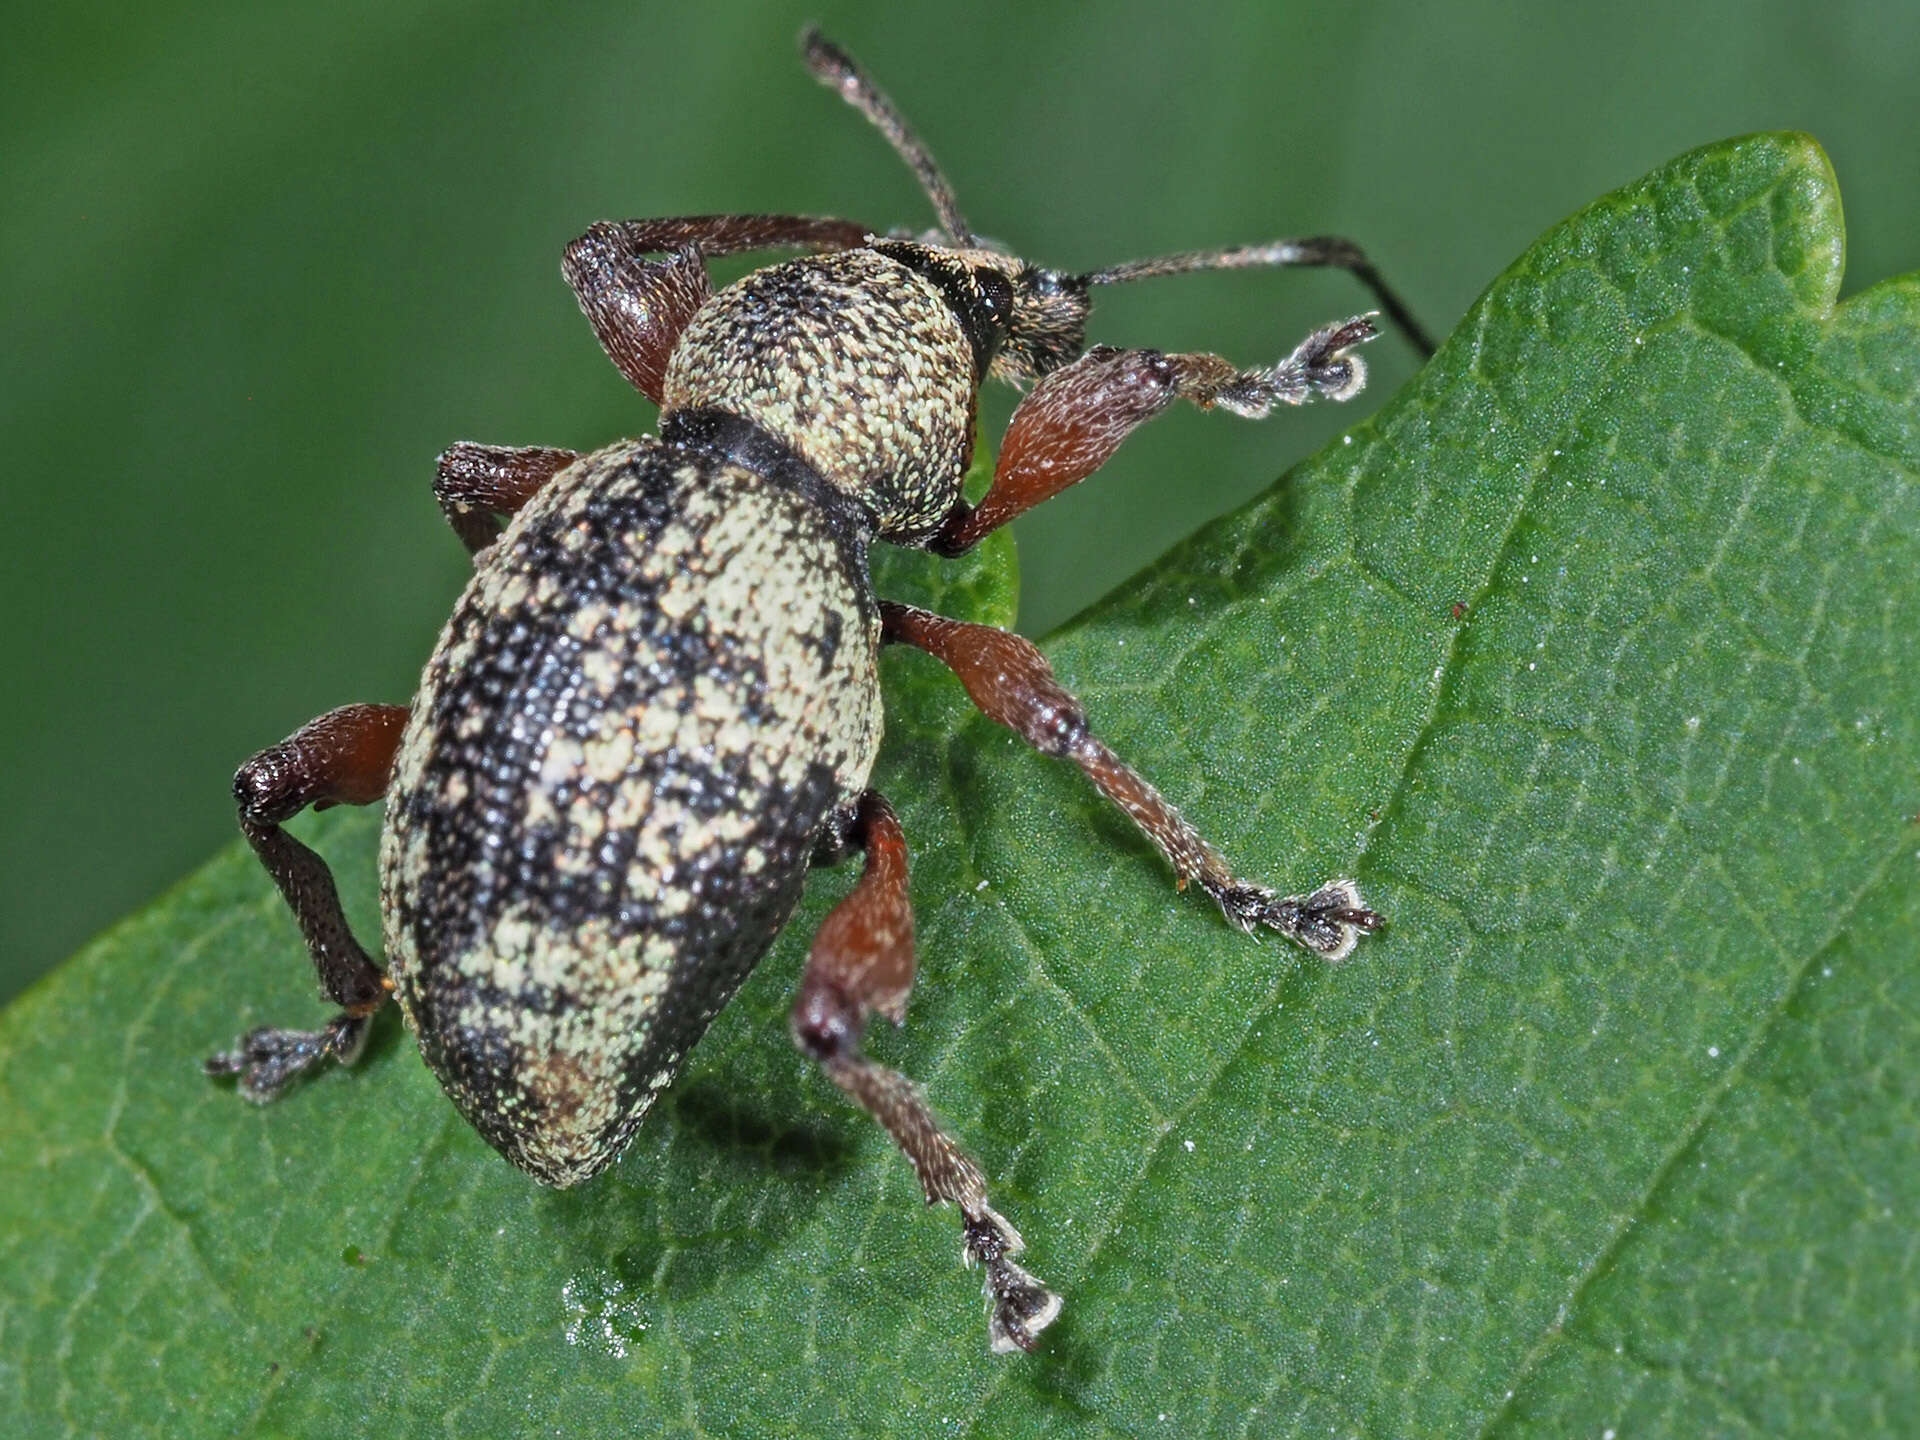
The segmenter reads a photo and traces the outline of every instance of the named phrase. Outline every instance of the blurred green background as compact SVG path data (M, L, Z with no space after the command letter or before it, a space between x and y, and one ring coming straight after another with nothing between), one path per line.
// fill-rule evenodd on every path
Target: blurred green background
M602 358L556 272L561 246L594 219L726 210L796 210L920 227L932 219L904 169L850 111L804 76L793 44L814 18L870 66L934 146L975 226L1035 259L1075 268L1181 247L1338 232L1360 239L1440 334L1542 228L1690 146L1757 128L1805 128L1827 145L1849 204L1851 289L1920 263L1920 11L1908 0L1845 4L1313 4L915 7L816 0L691 7L616 2L537 7L423 0L14 5L0 59L0 279L6 328L0 410L8 544L0 584L10 678L0 710L0 999L233 835L227 784L236 763L316 713L352 699L404 700L467 566L429 496L433 455L454 439L588 448L651 427L653 414ZM1043 631L1379 404L1413 371L1408 350L1393 338L1373 345L1374 388L1353 407L1283 415L1264 426L1178 413L1140 434L1100 478L1021 522L1025 630ZM1347 277L1301 273L1177 278L1102 296L1095 337L1269 360L1314 325L1364 307Z

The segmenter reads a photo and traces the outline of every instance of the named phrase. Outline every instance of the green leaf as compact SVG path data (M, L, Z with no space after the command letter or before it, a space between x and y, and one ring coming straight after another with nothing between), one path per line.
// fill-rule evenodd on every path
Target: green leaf
M923 1214L908 1167L786 1042L784 1015L810 928L851 879L830 873L614 1172L572 1193L539 1190L461 1124L394 1025L363 1059L257 1111L196 1074L196 1060L250 1024L320 1015L295 933L262 873L238 847L84 952L0 1016L0 1407L20 1434L1595 1434L1897 1433L1920 1408L1920 1322L1912 1304L1920 1147L1920 484L1920 278L1888 282L1836 306L1843 236L1832 173L1810 140L1762 136L1696 151L1557 227L1495 283L1433 365L1378 418L1047 641L1098 726L1249 874L1297 888L1350 872L1392 923L1338 969L1232 932L1072 773L968 713L951 679L925 656L888 655L890 737L880 776L913 840L923 973L908 1026L873 1047L917 1076L976 1152L1067 1309L1037 1358L992 1359L951 1214ZM1012 608L1005 546L948 585L890 569L882 588L1004 622ZM371 934L373 816L310 821Z

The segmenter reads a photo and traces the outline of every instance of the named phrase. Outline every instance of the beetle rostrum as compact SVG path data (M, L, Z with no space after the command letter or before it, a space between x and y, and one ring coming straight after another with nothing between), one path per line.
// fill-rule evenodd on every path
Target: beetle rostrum
M916 968L906 840L892 806L867 784L882 733L879 646L914 645L944 662L987 716L1080 768L1237 927L1267 927L1334 961L1381 922L1348 879L1289 896L1241 879L1168 801L1103 743L1035 646L1015 634L878 599L868 574L868 547L878 541L951 555L1098 469L1131 430L1180 399L1254 418L1319 397L1344 401L1365 383L1355 348L1377 333L1368 314L1318 329L1275 365L1247 370L1216 356L1085 345L1093 289L1155 275L1250 266L1331 265L1353 270L1424 351L1427 343L1357 246L1329 237L1185 254L1073 275L1032 265L976 239L931 157L893 106L844 52L811 31L802 40L807 66L874 122L919 176L941 228L916 240L843 220L777 215L722 215L596 224L566 250L562 271L610 359L661 411L659 433L592 452L457 444L441 455L434 493L475 566L408 707L361 703L327 713L242 765L234 784L242 830L288 902L336 1015L318 1030L256 1029L205 1066L263 1102L324 1059L355 1059L373 1016L392 997L455 1106L495 1148L541 1182L566 1187L607 1168L792 913L810 866L862 852L864 873L814 938L791 1020L794 1042L892 1136L929 1199L959 1207L966 1261L983 1267L993 1350L1031 1350L1062 1302L1016 1262L1021 1236L989 1203L987 1180L906 1077L865 1057L861 1036L873 1014L902 1023ZM386 800L380 871L384 970L350 933L324 860L281 828L299 810ZM963 499L980 385L991 375L1024 388L980 504ZM704 260L768 247L805 252L713 292Z

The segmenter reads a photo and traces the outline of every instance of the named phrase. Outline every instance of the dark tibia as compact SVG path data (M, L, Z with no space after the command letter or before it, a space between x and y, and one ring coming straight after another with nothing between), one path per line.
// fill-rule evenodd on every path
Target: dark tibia
M913 1166L929 1203L952 1202L961 1210L966 1260L984 1267L991 1347L997 1352L1033 1349L1039 1333L1057 1316L1061 1300L1010 1259L1022 1248L1018 1232L989 1205L984 1174L943 1128L912 1080L864 1056L860 1041L872 1013L903 1021L914 973L913 919L908 896L906 845L897 817L877 791L864 795L847 838L866 853L865 869L853 892L830 912L813 944L791 1019L795 1041L843 1091L881 1124Z
M496 517L514 515L560 471L579 457L575 451L544 447L502 447L460 441L438 456L434 494L448 521L470 552L476 554L497 540L501 528Z
M376 1009L386 996L384 977L355 939L345 917L329 867L319 855L276 824L262 824L242 818L242 831L293 911L327 999L355 1014Z
M1269 888L1238 879L1221 856L1150 783L1092 734L1079 701L1059 684L1044 656L1025 638L993 627L966 623L893 602L881 602L884 639L925 650L953 670L976 705L986 716L1018 733L1042 753L1072 760L1110 800L1120 807L1167 858L1181 887L1196 881L1236 926L1247 931L1258 925L1271 928L1329 960L1345 959L1361 934L1379 928L1382 918L1365 906L1352 880L1335 880L1304 896L1281 896Z
M408 713L405 707L354 704L327 713L246 762L234 778L241 828L294 914L326 996L344 1012L317 1032L261 1028L245 1036L235 1050L211 1057L204 1066L210 1075L238 1075L242 1093L257 1102L271 1099L300 1073L330 1055L351 1060L364 1040L368 1018L388 999L388 982L352 935L326 861L283 829L282 823L303 809L371 803L385 793Z

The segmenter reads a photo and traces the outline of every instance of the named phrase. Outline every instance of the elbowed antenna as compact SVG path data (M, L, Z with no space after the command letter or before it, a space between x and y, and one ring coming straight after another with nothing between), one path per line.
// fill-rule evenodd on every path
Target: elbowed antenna
M831 87L875 125L914 172L939 217L941 228L955 246L964 247L974 244L975 237L960 210L954 192L927 149L888 96L875 85L849 54L810 25L801 35L801 47L805 63L816 78Z
M1369 289L1384 312L1424 357L1431 357L1436 346L1396 291L1386 284L1366 254L1351 241L1337 237L1311 237L1214 250L1182 252L1109 266L1082 277L1089 285L1126 283L1141 279L1200 271L1295 266L1343 268L1351 272Z

